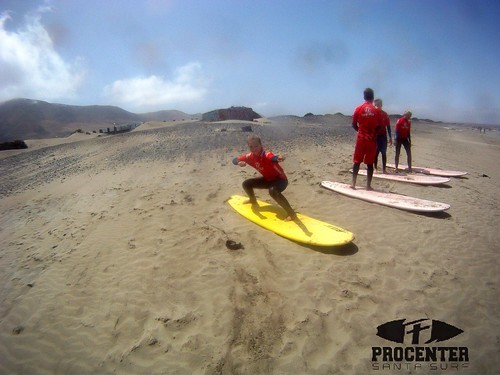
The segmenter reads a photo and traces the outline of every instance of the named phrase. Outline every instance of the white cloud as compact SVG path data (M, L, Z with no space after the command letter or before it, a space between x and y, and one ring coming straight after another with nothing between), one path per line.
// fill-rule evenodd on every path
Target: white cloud
M35 13L29 14L25 17L23 26L12 32L6 29L6 24L11 18L8 12L0 14L0 100L5 100L17 97L29 97L48 100L59 98L73 97L83 81L84 73L79 60L74 63L67 63L55 50L50 35L41 23L41 13L48 11L48 7L40 7Z
M118 80L109 85L104 88L104 95L113 101L123 104L131 104L135 107L155 107L186 102L192 102L202 99L207 93L208 80L203 75L201 64L194 62L178 68L175 72L174 79L168 81L162 77L154 75L147 77L138 77Z

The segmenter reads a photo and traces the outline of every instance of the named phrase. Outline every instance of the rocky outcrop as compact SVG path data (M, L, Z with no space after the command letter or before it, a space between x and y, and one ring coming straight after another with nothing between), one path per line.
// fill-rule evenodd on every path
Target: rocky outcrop
M205 113L202 116L202 121L214 121L237 120L252 121L262 117L258 113L254 112L252 108L242 107L231 107L226 109L220 109Z
M28 148L27 144L22 140L17 140L10 142L6 142L0 143L0 150L7 150L20 149L24 149Z

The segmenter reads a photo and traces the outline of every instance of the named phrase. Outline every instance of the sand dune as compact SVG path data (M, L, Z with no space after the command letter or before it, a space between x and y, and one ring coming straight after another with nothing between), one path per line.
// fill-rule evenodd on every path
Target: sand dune
M31 152L31 151L54 146L82 141L92 139L103 135L102 134L86 132L88 133L74 133L69 136L60 138L36 139L28 139L24 141L28 147L28 149L7 150L0 152L0 160L4 158L19 154Z
M107 373L136 374L234 373L349 374L409 373L395 369L375 370L371 361L371 347L397 345L377 336L377 326L396 319L438 319L460 328L465 332L438 345L469 347L469 367L452 373L498 373L499 302L499 169L497 163L500 141L469 130L458 132L427 124L414 126L414 164L466 171L470 173L438 188L374 180L374 185L389 191L452 204L444 215L419 215L351 199L320 188L321 180L349 182L354 136L352 129L332 124L273 123L251 125L271 150L287 155L283 166L291 182L285 193L294 208L302 213L347 229L356 235L353 245L337 249L316 249L290 242L242 218L224 202L232 194L242 194L241 181L256 173L251 169L232 166L231 158L246 151L246 135L239 123L187 123L30 150L0 160L0 252L0 373L75 374ZM241 242L245 249L229 250L224 246L227 239ZM412 373L428 373L425 362L422 369L411 368ZM263 191L258 198L271 202L269 195Z

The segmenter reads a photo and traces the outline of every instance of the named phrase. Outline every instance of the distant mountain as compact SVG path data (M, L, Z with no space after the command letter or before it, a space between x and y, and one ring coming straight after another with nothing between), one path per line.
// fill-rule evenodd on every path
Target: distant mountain
M101 106L97 105L85 106L79 106L50 103L43 101L28 99L15 99L0 103L0 142L30 139L60 137L64 137L79 129L83 131L97 131L101 128L112 127L116 125L121 125L146 121L170 121L190 118L194 117L179 111L163 111L141 114L132 113L115 106Z
M168 121L193 120L199 120L202 115L200 114L192 114L194 115L187 114L181 111L175 110L161 110L161 111L139 114L143 121Z

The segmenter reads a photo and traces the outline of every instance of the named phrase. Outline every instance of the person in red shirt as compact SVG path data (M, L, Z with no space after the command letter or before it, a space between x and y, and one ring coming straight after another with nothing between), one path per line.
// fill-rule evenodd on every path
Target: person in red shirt
M374 163L374 171L377 171L378 157L380 153L382 156L382 170L385 175L386 171L387 155L386 155L388 139L387 140L387 135L389 135L389 144L392 145L392 139L390 123L390 119L386 112L382 110L383 103L382 99L378 98L374 100L374 104L379 110L381 115L382 121L382 125L379 129L377 136L377 148L376 155Z
M360 165L363 161L367 166L367 190L372 190L371 183L373 175L373 164L375 160L377 146L376 139L378 128L382 126L380 111L372 104L374 99L374 91L370 88L364 89L364 103L355 108L352 119L352 126L357 132L357 136L355 148L353 156L353 175L351 188L355 189L357 176L359 171Z
M398 168L401 146L402 144L405 149L407 157L408 172L412 172L411 143L411 121L412 111L406 110L401 118L399 118L395 126L395 135L394 137L396 150L395 153L395 166L397 172Z
M270 151L265 151L262 145L261 139L255 135L248 136L247 142L250 152L233 159L233 164L242 167L246 166L247 164L251 166L261 173L263 177L252 178L248 179L243 182L243 188L248 195L249 199L246 203L256 204L256 199L254 189L268 189L271 196L280 206L284 208L288 215L285 221L295 220L297 216L287 200L282 193L288 185L288 181L287 177L279 163L286 159L281 155L275 155Z

